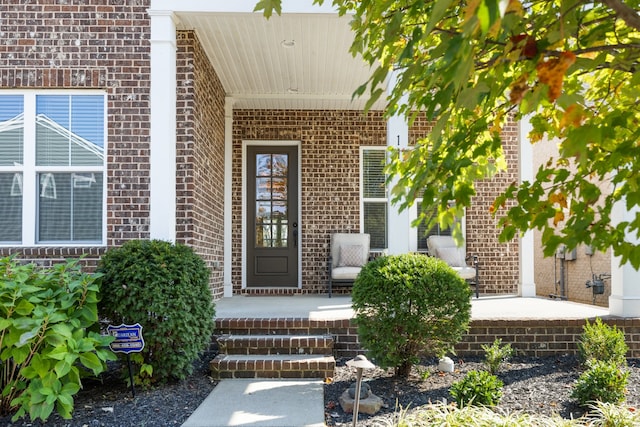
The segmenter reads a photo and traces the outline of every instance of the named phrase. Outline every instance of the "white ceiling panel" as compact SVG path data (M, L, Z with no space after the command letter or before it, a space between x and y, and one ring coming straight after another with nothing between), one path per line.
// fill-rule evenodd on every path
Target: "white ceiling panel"
M280 109L285 108L308 109L362 109L367 98L351 100L352 95L358 86L366 82L372 70L359 58L355 58L348 52L353 39L348 17L340 17L336 14L285 14L267 19L256 13L177 13L180 20L178 28L195 30L228 95L236 99L236 108Z

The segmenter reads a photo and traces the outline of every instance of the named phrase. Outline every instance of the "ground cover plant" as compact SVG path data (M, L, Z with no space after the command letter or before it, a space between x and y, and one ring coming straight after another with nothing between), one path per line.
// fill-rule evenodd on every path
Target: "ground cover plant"
M189 247L157 240L130 240L121 247L108 250L101 260L98 270L102 274L101 283L102 300L99 307L101 315L114 325L139 323L143 327L144 351L131 355L135 373L135 382L146 386L175 379L184 379L191 371L193 362L202 350L211 343L215 310L208 282L209 270L202 259Z
M33 264L20 262L16 257L0 258L0 415L13 414L14 420L28 415L31 420L47 420L55 409L63 418L70 418L74 408L74 397L82 387L82 378L90 375L97 376L104 370L106 361L116 359L107 346L113 338L100 335L97 310L99 288L96 282L98 275L83 272L78 260L71 260L44 269Z

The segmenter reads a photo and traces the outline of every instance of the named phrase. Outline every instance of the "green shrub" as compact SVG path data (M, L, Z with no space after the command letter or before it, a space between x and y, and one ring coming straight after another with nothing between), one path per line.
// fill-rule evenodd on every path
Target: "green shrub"
M214 307L208 283L209 271L201 258L195 254L191 248L162 241L131 240L121 247L111 249L103 256L98 269L102 274L102 300L100 306L100 314L115 325L140 323L143 327L144 349L141 353L132 353L131 358L134 365L136 383L146 385L165 382L171 379L184 379L192 370L192 364L202 350L210 343L213 327Z
M586 363L597 360L611 363L617 366L626 366L626 355L628 348L625 342L624 333L615 326L611 327L603 323L600 318L596 318L592 324L587 320L578 344L579 355L582 362Z
M363 267L353 286L352 299L360 340L376 363L382 367L394 367L397 376L408 377L412 366L418 362L421 355L445 355L468 329L471 305L470 301L471 291L467 283L446 264L438 259L416 254L399 255L379 257Z
M585 372L582 373L573 387L572 396L578 400L581 405L589 405L595 402L614 403L619 403L625 400L625 391L628 380L629 372L610 362L604 361L593 361Z
M464 407L469 405L482 406L495 406L499 401L502 396L503 383L500 379L486 371L469 371L463 379L453 384L450 389L450 393L457 403L458 407Z
M46 269L18 262L15 257L0 258L0 387L2 393L0 399L0 413L4 415L16 411L13 417L14 421L28 414L32 420L46 420L55 408L62 417L71 418L74 403L73 396L81 389L81 377L91 374L97 375L104 371L106 360L115 360L114 354L106 347L112 340L111 336L100 336L97 310L99 286L96 282L97 275L83 273L77 260L71 260Z
M496 374L500 368L501 364L512 356L514 352L510 344L502 345L501 339L496 339L491 346L486 345L482 345L482 348L485 352L485 364L488 370L492 374Z

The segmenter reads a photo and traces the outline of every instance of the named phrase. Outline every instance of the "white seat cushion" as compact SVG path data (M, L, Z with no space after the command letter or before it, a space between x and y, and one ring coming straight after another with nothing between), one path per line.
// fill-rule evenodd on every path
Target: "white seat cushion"
M475 268L466 266L467 267L452 267L453 270L457 272L460 276L461 278L466 279L475 279L476 275L476 271Z
M336 267L331 270L332 280L355 280L357 276L361 270L361 267L345 266L347 267Z

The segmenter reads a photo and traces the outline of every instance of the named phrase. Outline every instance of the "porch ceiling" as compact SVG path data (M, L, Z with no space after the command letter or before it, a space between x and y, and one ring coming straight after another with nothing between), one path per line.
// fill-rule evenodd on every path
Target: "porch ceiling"
M353 38L349 25L349 18L327 13L291 13L275 16L268 20L258 13L178 12L178 29L195 30L228 95L236 100L233 108L270 109L363 109L367 97L351 99L356 88L367 80L372 70L359 58L353 58L349 51ZM373 108L381 109L384 104L380 103Z

